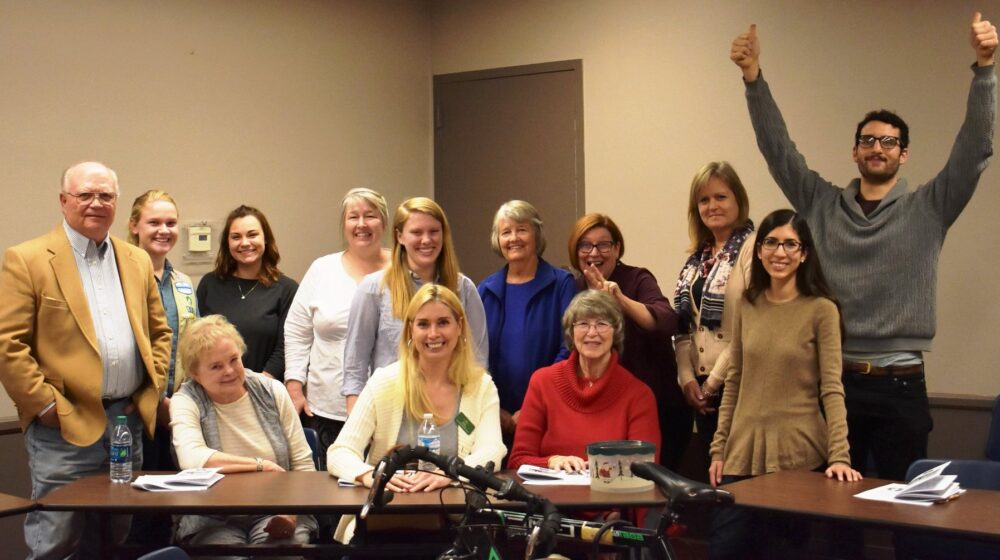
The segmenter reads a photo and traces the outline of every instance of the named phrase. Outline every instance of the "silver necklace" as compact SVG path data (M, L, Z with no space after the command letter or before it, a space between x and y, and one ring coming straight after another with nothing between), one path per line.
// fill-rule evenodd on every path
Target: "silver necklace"
M241 296L241 300L245 300L256 288L259 284L259 281L255 281L254 285L248 292L244 293L239 278L237 278L237 286Z

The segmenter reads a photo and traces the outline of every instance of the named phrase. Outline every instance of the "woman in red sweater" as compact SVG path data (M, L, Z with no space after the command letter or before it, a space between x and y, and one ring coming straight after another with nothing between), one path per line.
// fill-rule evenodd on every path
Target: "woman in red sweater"
M586 470L586 445L600 441L630 439L656 443L661 442L656 403L652 390L618 363L618 355L624 340L623 317L618 305L609 293L587 289L572 300L563 317L562 324L567 347L573 351L568 359L538 370L532 375L522 407L509 463L509 468L516 469L523 464L573 471ZM657 448L657 461L661 450Z

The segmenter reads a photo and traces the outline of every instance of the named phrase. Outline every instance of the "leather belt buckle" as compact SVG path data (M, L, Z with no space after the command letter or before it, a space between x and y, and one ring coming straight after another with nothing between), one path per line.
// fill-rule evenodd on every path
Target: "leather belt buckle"
M871 362L866 361L864 362L857 362L857 365L864 365L865 367L864 371L858 371L856 372L865 375L870 375L872 372L872 366Z

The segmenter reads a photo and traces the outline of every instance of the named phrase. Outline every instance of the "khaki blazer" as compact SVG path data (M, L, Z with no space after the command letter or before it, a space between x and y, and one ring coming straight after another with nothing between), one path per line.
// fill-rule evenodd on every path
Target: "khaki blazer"
M107 422L101 400L103 371L95 329L72 249L62 224L47 234L7 249L0 277L0 380L17 407L21 426L25 430L44 407L54 399L63 438L74 445L87 446L99 440L105 432ZM145 425L147 435L152 437L159 398L164 388L171 347L171 331L166 320L149 256L142 250L112 237L126 308L146 374L144 382L131 397Z

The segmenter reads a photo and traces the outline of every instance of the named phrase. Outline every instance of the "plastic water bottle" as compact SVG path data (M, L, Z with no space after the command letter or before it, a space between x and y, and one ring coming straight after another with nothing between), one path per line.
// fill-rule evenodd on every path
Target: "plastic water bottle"
M115 424L111 435L110 456L110 478L113 483L130 483L132 476L132 435L127 424L127 416L121 415L116 417Z
M425 413L417 437L417 442L418 446L426 447L432 452L438 454L441 446L440 437L440 433L434 422L432 413ZM438 468L432 463L421 460L418 467L422 470L432 471Z

